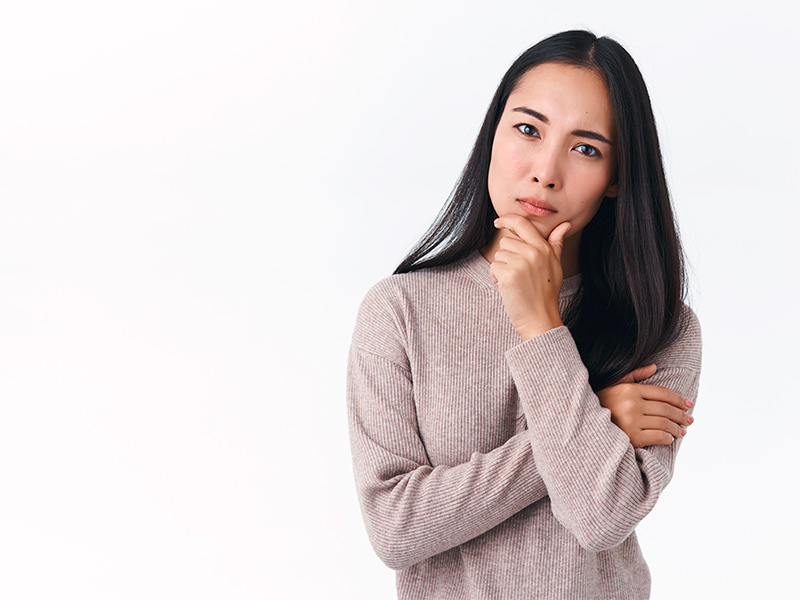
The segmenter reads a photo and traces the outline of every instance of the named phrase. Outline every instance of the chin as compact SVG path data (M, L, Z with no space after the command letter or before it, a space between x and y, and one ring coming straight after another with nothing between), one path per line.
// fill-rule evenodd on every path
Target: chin
M528 219L545 239L547 239L557 224L552 225L543 223L541 221L532 219Z

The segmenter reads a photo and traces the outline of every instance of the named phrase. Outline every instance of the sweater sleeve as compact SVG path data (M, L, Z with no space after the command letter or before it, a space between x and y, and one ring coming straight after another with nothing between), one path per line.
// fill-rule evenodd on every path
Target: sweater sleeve
M491 529L547 494L533 458L529 431L520 432L495 449L485 453L474 452L468 461L461 464L432 466L420 436L414 399L414 385L411 371L402 359L402 344L397 335L397 315L387 314L372 293L362 305L349 358L347 394L349 428L357 492L370 541L379 557L392 569L405 569L425 559L460 545Z
M589 384L588 375L569 330L562 326L522 343L508 351L506 355L527 418L534 457L549 494L554 515L573 534L584 548L593 551L607 550L623 542L653 507L672 476L676 456L681 440L677 439L669 446L651 446L635 450L626 434L611 421L610 411L602 407ZM685 308L686 325L680 337L667 351L654 359L659 371L643 383L664 386L696 402L700 369L700 328L694 313Z

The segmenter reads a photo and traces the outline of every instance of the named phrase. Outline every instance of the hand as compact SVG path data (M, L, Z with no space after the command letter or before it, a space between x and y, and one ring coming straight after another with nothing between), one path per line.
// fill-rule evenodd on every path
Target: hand
M686 435L686 427L695 420L685 411L694 406L687 399L664 387L636 383L655 374L657 368L654 363L637 369L625 376L618 383L597 392L601 405L611 411L613 422L628 435L635 449L651 445L670 445L676 438Z
M566 221L555 227L546 240L530 221L520 215L506 215L495 220L495 225L503 234L498 243L499 250L495 253L491 267L492 278L500 290L507 315L518 333L526 340L562 325L558 304L558 300L563 278L563 273L560 261L564 238L572 226Z

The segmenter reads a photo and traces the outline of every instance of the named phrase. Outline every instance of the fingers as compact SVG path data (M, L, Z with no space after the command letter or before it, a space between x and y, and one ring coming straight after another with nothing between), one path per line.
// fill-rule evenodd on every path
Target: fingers
M498 250L491 258L491 262L508 262L508 254L505 257L500 254L501 249L507 251L513 248L519 251L519 247L509 243L515 241L521 244L526 244L514 231L507 229L501 230L501 235L498 246Z
M644 414L648 416L663 417L683 426L686 427L694 422L694 418L682 409L673 406L665 402L657 401L645 401L644 410Z
M634 447L638 448L650 445L668 445L686 435L687 427L693 423L695 419L686 411L694 405L684 397L662 386L637 383L620 383L596 392L601 406L611 411L611 419L629 438ZM626 378L654 372L656 365L648 365L630 373Z
M636 369L631 372L617 381L617 384L622 383L635 383L643 380L655 374L657 369L655 364L650 364Z
M657 430L643 430L635 435L631 442L635 448L641 448L646 446L661 445L667 446L672 444L675 438L670 434L666 432Z
M641 426L642 430L655 430L665 432L676 438L680 438L686 435L686 429L670 419L663 417L644 416L641 420Z
M505 229L513 233L524 241L530 244L540 244L545 240L542 236L529 220L518 215L507 215L497 218L494 222L495 227L499 229Z
M517 215L506 215L495 220L494 224L497 228L502 230L504 234L501 238L499 244L499 249L520 254L531 248L549 249L560 262L565 237L573 226L568 222L559 223L551 232L546 241L529 220ZM495 260L503 260L498 256L499 252L495 256Z
M661 386L644 384L634 384L638 386L643 398L650 400L654 400L668 403L683 410L691 408L693 404L689 399L666 388Z
M571 224L564 222L556 226L551 232L547 240L531 222L531 221L519 215L515 215L511 214L496 218L494 224L496 228L505 230L513 233L518 237L529 244L536 245L540 245L548 243L555 251L555 247L561 248L563 245L563 240L571 228Z
M541 245L529 244L510 230L504 230L504 234L498 242L498 250L494 255L494 262L499 263L511 264L516 260L522 258L529 261L535 261L536 257L546 246L546 242L541 241Z
M530 246L526 242L511 232L507 235L505 235L499 240L498 245L499 249L515 252L522 252Z

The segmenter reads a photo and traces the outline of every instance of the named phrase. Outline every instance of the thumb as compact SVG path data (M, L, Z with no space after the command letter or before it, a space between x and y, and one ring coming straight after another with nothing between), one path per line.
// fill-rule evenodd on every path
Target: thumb
M645 366L637 368L629 374L635 382L641 381L655 374L657 370L656 364L650 364Z
M643 380L655 374L657 368L655 364L650 364L636 369L620 379L617 383L635 383Z
M572 225L568 222L564 222L556 226L550 234L547 240L557 258L560 260L563 247L563 241L567 234L571 229Z

